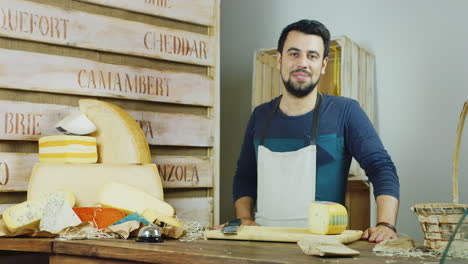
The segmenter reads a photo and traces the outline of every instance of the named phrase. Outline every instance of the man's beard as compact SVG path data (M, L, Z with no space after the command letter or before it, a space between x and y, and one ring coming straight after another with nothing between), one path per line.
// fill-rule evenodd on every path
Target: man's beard
M284 79L281 74L281 77L287 91L294 96L300 98L304 97L311 93L315 88L319 82L320 78L315 82L312 81L312 82L303 88L302 89L299 85L295 85L291 80L291 77L287 80ZM302 72L308 74L312 77L310 73L306 71L302 70L296 70L290 73L291 74L297 72Z

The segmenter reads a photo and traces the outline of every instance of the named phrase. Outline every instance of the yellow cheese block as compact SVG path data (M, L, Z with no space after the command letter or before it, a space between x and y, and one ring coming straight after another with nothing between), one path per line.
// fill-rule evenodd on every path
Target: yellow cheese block
M151 223L154 223L155 221L159 222L163 222L171 226L180 227L182 226L182 223L174 217L165 215L151 208L148 208L143 211L142 216L144 218Z
M26 229L39 230L39 223L43 216L45 207L54 208L54 206L62 204L66 202L69 206L73 207L75 203L75 198L73 194L70 190L62 190L42 195L42 196L10 207L3 212L3 219L8 229L12 232L20 231Z
M124 110L112 104L97 100L87 99L83 99L79 101L80 111L88 117L96 126L97 130L91 135L97 137L98 151L98 163L142 164L151 163L151 157L149 148L146 137L144 133L136 121Z
M147 209L151 209L162 215L169 216L174 215L174 208L163 200L151 194L140 188L135 187L130 184L124 184L116 182L109 182L102 187L99 194L99 201L102 206L116 208L128 214L130 214L135 212L141 214Z
M39 140L39 161L49 163L96 163L98 158L97 152L96 137L80 136L57 135L59 136L51 136L41 137Z
M128 164L70 164L48 163L36 163L33 168L28 189L28 200L35 199L46 193L65 188L72 190L76 197L76 207L93 207L99 204L98 197L100 189L107 183L111 181L115 181L133 185L158 198L163 200L163 190L161 180L157 168L155 164L136 165Z
M324 235L327 234L340 234L346 229L348 221L347 210L343 205L337 203L329 202L323 202L315 201L310 203L309 202L308 224L308 228L311 233Z

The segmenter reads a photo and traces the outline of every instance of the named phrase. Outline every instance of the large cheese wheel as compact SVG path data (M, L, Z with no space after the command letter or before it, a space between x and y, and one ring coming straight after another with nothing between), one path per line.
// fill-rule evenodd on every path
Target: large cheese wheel
M163 192L162 183L157 168L155 164L136 165L128 164L75 164L43 163L36 163L33 169L29 184L27 196L28 200L35 199L46 193L66 188L70 189L75 194L76 200L76 207L92 207L98 205L99 195L100 189L107 183L113 181L134 186L162 200L163 198Z
M83 99L79 101L80 111L88 117L96 126L96 131L91 136L97 137L98 151L98 163L142 164L151 163L151 156L146 137L138 123L124 110L112 104L97 100L87 99Z

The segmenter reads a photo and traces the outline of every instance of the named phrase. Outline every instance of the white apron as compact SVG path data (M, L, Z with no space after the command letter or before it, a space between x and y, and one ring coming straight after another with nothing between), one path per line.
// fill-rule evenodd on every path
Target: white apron
M308 203L315 200L316 178L316 140L318 132L318 119L320 108L321 98L321 94L318 94L314 110L313 121L310 145L296 151L286 152L273 152L263 146L264 137L269 127L271 120L279 107L280 98L276 107L265 124L258 149L257 175L258 179L257 186L257 209L255 217L256 223L263 226L290 227L294 227L307 228Z

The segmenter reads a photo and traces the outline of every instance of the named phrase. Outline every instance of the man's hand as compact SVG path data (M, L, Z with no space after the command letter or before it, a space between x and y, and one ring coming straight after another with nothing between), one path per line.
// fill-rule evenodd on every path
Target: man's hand
M389 227L383 226L377 226L375 227L371 227L365 230L361 238L363 240L367 240L370 242L375 242L379 243L385 240L387 240L397 238L397 234L391 229Z
M236 199L235 204L236 214L237 218L241 219L241 225L246 225L255 226L257 225L253 219L252 214L253 202L253 198L246 196ZM227 223L226 223L219 225L212 228L214 230L218 230L223 228Z
M251 219L241 219L241 225L254 226L258 226L258 224L254 221Z
M241 225L256 226L257 226L256 222L251 219L242 219L241 217ZM226 223L216 226L212 227L212 230L219 230L223 228L227 223L226 221Z
M361 238L361 239L379 243L386 240L397 238L396 232L391 228L385 225L385 223L390 224L390 226L394 226L396 222L399 201L395 197L388 195L380 195L376 198L377 208L377 221L378 223L376 227L371 227L365 230ZM383 223L380 226L379 223Z

